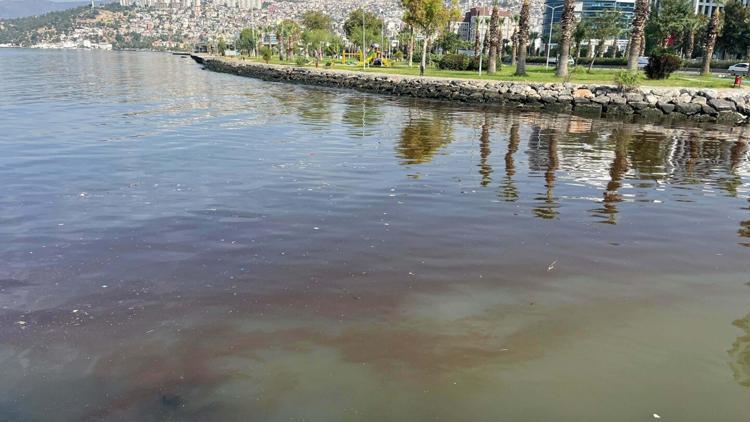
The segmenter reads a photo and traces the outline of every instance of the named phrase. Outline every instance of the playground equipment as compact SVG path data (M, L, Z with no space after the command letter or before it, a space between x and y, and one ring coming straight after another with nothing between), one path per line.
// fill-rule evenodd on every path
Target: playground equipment
M353 53L342 52L341 57L341 62L346 65L364 67L364 65L372 67L392 67L392 61L384 57L384 56L379 44L373 43L365 54L369 53L365 59L365 63L362 62L362 52L360 51Z

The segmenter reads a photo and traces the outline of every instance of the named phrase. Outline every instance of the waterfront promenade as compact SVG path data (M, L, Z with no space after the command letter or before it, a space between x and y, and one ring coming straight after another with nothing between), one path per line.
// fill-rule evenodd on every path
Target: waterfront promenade
M537 83L513 81L494 81L460 78L406 76L394 74L270 64L205 55L192 55L195 61L202 64L209 70L268 80L354 89L374 93L470 103L489 104L524 110L544 110L554 112L570 112L592 116L598 116L655 120L670 119L737 124L747 123L750 112L750 95L745 90L731 89L660 87L641 87L625 90L611 84Z

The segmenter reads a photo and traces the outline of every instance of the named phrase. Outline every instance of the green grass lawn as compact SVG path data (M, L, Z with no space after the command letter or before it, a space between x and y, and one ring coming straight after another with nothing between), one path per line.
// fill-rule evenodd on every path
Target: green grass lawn
M566 80L555 76L553 67L547 69L542 65L529 65L527 67L527 76L514 76L515 67L504 65L495 75L488 75L484 72L479 76L477 72L441 70L431 66L426 70L425 76L437 77L508 81L536 83L565 82ZM702 88L732 88L733 78L722 78L714 76L700 76L696 73L682 72L674 72L668 80L648 80L642 72L642 86L667 87ZM588 74L586 66L580 66L576 69L571 68L569 82L576 83L590 83L613 84L615 74L622 69L594 69ZM419 68L418 63L410 67L404 63L399 63L391 67L375 67L364 69L360 67L342 64L339 62L334 64L333 69L388 74L415 76L419 76ZM277 57L271 60L271 64L296 65L292 62L280 61ZM262 61L255 58L247 58L247 60ZM309 68L315 64L307 64Z

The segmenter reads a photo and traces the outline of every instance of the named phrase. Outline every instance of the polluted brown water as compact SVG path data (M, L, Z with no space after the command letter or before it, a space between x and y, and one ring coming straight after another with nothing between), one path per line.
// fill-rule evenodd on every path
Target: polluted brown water
M364 420L745 421L750 413L750 274L749 129L729 126L655 125L390 98L345 91L278 84L207 72L175 56L151 53L4 50L0 54L0 128L0 420L265 420Z

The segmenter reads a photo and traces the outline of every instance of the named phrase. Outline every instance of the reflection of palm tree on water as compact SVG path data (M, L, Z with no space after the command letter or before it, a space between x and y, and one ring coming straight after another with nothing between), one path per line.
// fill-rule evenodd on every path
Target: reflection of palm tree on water
M616 224L617 203L622 202L622 196L619 191L622 186L622 180L629 169L628 152L628 145L632 135L629 130L622 128L613 133L615 143L614 158L609 170L610 180L607 185L603 200L603 208L598 211L608 217L605 223L612 224Z
M491 182L491 175L493 171L491 166L488 162L488 159L491 153L490 144L490 120L489 115L485 115L485 119L481 129L480 144L480 168L479 172L482 178L481 186L487 187Z
M744 160L747 152L747 144L742 141L736 141L730 150L729 155L729 166L728 177L724 184L725 189L731 196L736 197L738 193L737 188L743 185L741 176L737 173L737 169Z
M750 388L750 313L743 318L733 322L734 326L744 331L743 335L737 337L728 353L731 359L730 364L736 381L741 385Z
M740 227L738 231L738 236L745 238L750 238L750 220L745 220L740 222ZM741 242L740 244L741 246L750 247L750 241L746 242ZM750 199L748 199L748 206L742 209L750 211Z
M506 201L513 202L517 200L519 195L518 190L514 183L513 177L515 174L515 170L514 155L517 151L520 143L520 127L518 123L513 123L510 128L510 133L507 151L505 155L505 173L506 175L502 184L502 196Z
M529 152L532 157L530 164L533 170L541 161L546 161L544 176L545 182L545 192L543 197L537 199L544 202L532 210L537 217L545 219L554 219L559 214L557 210L558 204L557 200L554 196L554 190L556 178L556 172L559 166L559 162L557 149L558 143L558 133L554 131L550 131L542 134L540 128L535 127L532 133L532 142L536 137L537 143L530 142L530 147ZM545 142L540 142L546 138L546 156L543 160L540 156L543 152Z

